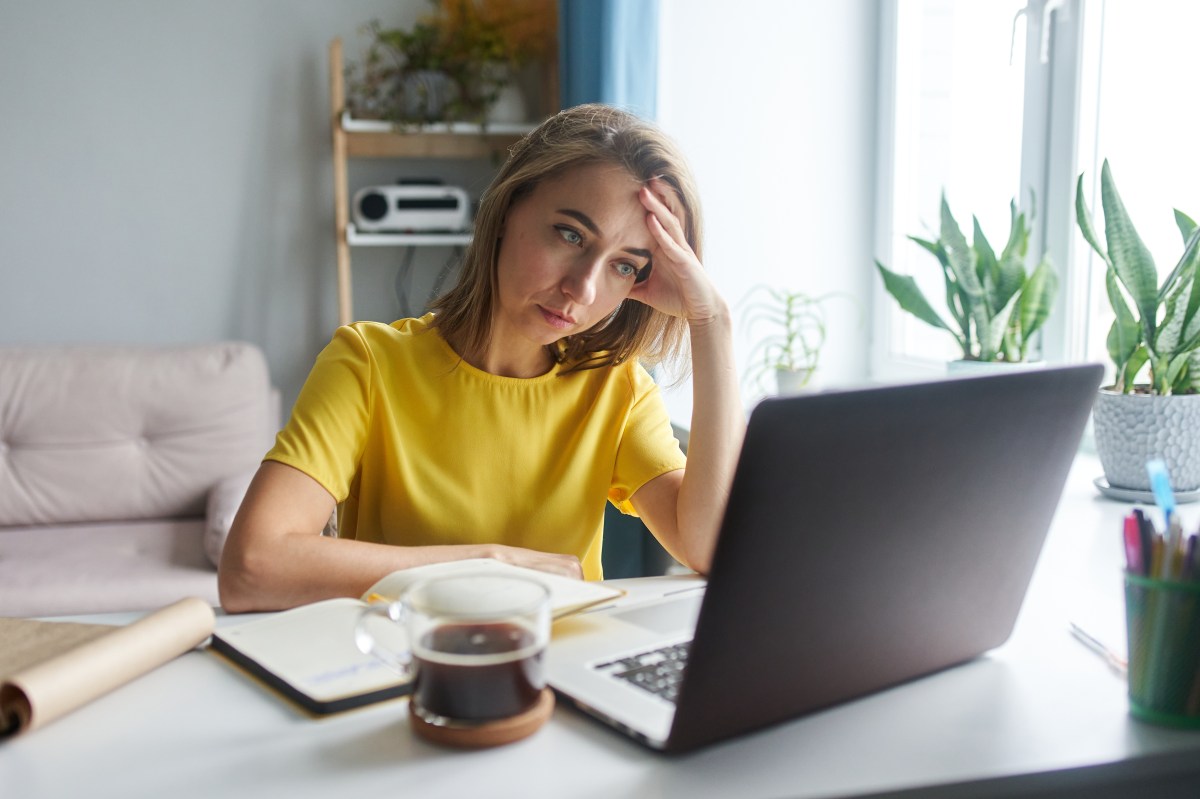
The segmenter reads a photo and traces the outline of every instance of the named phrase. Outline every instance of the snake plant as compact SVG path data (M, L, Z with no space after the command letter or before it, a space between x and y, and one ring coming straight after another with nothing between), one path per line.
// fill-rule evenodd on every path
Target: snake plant
M1107 337L1108 353L1116 369L1114 390L1133 394L1138 373L1149 364L1149 393L1162 395L1200 393L1200 283L1197 279L1197 265L1200 260L1200 229L1192 219L1176 208L1175 220L1185 242L1182 256L1161 286L1152 255L1139 237L1119 195L1107 160L1103 161L1100 188L1107 246L1101 242L1084 200L1082 173L1076 185L1076 221L1084 238L1106 264L1106 292L1115 316Z
M951 333L961 349L963 360L1021 362L1027 359L1033 335L1043 324L1050 313L1058 285L1058 279L1046 255L1030 275L1025 268L1030 234L1029 221L1023 212L1018 212L1015 200L1010 203L1010 233L1002 252L997 255L984 234L977 218L973 217L973 242L968 244L943 194L941 200L939 237L934 241L912 236L908 237L933 255L940 264L944 277L946 305L951 319L948 323L934 308L911 277L898 274L876 261L886 289L897 301L902 309L926 323Z

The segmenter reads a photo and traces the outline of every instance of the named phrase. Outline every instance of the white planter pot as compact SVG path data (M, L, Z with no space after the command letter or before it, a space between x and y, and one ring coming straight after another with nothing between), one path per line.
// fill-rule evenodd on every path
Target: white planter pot
M1174 488L1178 491L1200 490L1200 395L1177 395L1125 394L1101 388L1093 408L1093 421L1097 452L1110 486L1145 491L1151 490L1145 462L1155 458L1163 459Z
M1041 369L1044 365L1045 361L1023 362L1011 362L999 361L995 362L967 360L961 360L947 361L947 374L955 376L962 376L974 374L991 374L1001 372L1008 372L1035 369Z
M422 70L406 75L401 86L402 96L402 106L404 117L409 120L438 121L443 119L446 105L456 97L457 91L454 83L446 73L439 71Z
M813 378L815 370L809 369L794 370L778 369L775 372L777 391L780 396L794 395L815 388Z

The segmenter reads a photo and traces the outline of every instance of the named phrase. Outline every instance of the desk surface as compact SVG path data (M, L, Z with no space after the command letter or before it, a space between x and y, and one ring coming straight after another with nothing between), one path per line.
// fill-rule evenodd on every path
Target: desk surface
M194 651L29 736L0 744L0 795L16 797L96 796L147 797L380 796L419 790L421 796L622 797L828 797L893 795L950 796L1048 795L1079 790L1080 795L1122 795L1129 780L1155 780L1178 796L1200 796L1200 734L1142 725L1128 717L1124 680L1068 634L1070 620L1123 647L1119 519L1129 506L1101 499L1090 482L1100 471L1094 459L1081 457L1075 465L1012 640L987 656L928 678L685 756L656 755L561 705L548 725L528 740L496 750L458 753L426 743L410 734L404 698L327 718L310 718L210 651ZM1200 512L1183 507L1184 517L1193 528ZM222 617L218 624L239 623L238 617Z

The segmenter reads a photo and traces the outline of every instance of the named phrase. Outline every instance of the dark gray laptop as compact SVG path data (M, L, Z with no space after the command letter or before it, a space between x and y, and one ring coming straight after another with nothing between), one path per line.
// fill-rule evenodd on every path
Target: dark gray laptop
M557 624L548 657L549 681L562 698L651 747L671 751L687 750L840 703L971 659L1003 643L1010 635L1102 377L1102 366L1086 365L764 400L752 412L706 589L628 607L582 614Z

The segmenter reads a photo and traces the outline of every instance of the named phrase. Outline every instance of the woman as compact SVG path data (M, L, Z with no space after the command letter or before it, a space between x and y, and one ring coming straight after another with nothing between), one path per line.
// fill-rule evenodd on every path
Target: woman
M319 356L286 426L263 461L231 529L219 570L221 603L228 612L285 608L334 596L356 596L391 570L480 556L563 574L598 580L604 502L638 515L674 558L703 573L709 565L744 426L736 381L729 310L702 270L697 195L683 158L658 130L630 114L602 105L584 105L560 112L518 143L483 198L458 282L423 318L343 326ZM658 388L640 364L676 357L690 343L695 398L687 459L678 451ZM339 537L319 534L337 506Z

